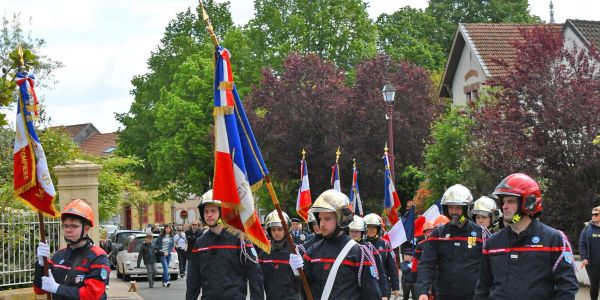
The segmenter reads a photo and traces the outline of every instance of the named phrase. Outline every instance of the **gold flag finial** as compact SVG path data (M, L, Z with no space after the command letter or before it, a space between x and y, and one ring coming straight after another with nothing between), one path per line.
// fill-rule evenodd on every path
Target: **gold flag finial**
M24 67L25 66L24 57L24 52L20 43L18 46L18 53L20 61L20 67Z
M338 162L339 158L341 154L340 150L340 146L339 145L336 151L336 165Z
M202 14L202 18L209 33L212 42L215 47L219 45L219 42L217 37L214 31L214 29L211 23L208 15L204 7L203 2L202 0L199 0L199 2Z
M304 148L303 148L301 153L302 155L302 160L304 160L306 155L306 152Z
M356 168L356 160L357 159L353 158L353 168Z
M387 157L388 153L388 149L389 151L387 144L387 143L386 141L384 148L384 153Z

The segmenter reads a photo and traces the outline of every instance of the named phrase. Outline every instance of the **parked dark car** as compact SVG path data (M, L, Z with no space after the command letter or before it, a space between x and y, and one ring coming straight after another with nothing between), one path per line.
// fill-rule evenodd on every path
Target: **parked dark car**
M140 230L118 230L113 233L114 234L110 237L113 244L113 251L109 255L109 261L112 269L114 269L117 264L117 254L121 249L124 241L131 235L139 233L144 233Z

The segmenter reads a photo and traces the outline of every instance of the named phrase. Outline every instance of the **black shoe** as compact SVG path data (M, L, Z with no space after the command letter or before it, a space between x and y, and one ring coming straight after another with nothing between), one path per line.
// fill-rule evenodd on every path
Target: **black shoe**
M153 288L153 285L150 285L149 288Z
M170 287L171 283L169 282L167 282L166 285L166 287Z

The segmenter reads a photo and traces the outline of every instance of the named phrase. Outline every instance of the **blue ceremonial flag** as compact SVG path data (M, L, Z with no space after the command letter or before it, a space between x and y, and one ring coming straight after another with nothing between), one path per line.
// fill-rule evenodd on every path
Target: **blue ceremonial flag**
M270 243L266 237L260 223L256 210L251 187L258 187L268 172L253 134L235 86L231 67L229 50L217 45L215 53L216 58L214 90L215 147L215 164L213 194L214 199L220 200L222 205L221 211L222 219L225 223L232 226L245 233L249 240L265 251L270 253Z

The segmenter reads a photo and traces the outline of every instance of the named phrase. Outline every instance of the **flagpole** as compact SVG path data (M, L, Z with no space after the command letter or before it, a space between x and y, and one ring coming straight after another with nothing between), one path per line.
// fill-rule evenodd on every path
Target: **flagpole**
M285 220L284 216L271 182L270 176L266 174L265 178L265 182L270 196L273 204L277 211L279 216L280 220ZM297 251L296 246L291 236L287 222L280 222L282 223L285 234L288 244L289 248L294 254L298 254ZM304 271L301 267L298 271L299 271L300 277L307 299L311 300L313 299L312 294L305 275Z
M43 217L43 213L38 208L38 221L40 229L40 240L42 243L46 243L46 238L45 226ZM20 44L18 46L18 53L20 61L20 65L19 67L20 71L24 71L25 69L24 53L22 48ZM48 277L48 272L49 264L47 258L43 256L43 275ZM50 300L52 299L52 295L49 293L47 293L47 299ZM24 101L21 96L19 101L23 101L19 105L25 105ZM22 117L27 117L23 115Z
M271 200L278 213L280 220L285 220L283 213L275 192L269 175L265 175L264 180L266 184ZM215 47L219 46L219 42L204 6L202 0L199 0L203 20L207 29L212 42ZM298 271L307 300L313 300L312 294L305 275L304 270L301 267ZM289 248L292 253L297 254L296 246L291 237L290 231L287 222L282 222L283 227L288 243Z

